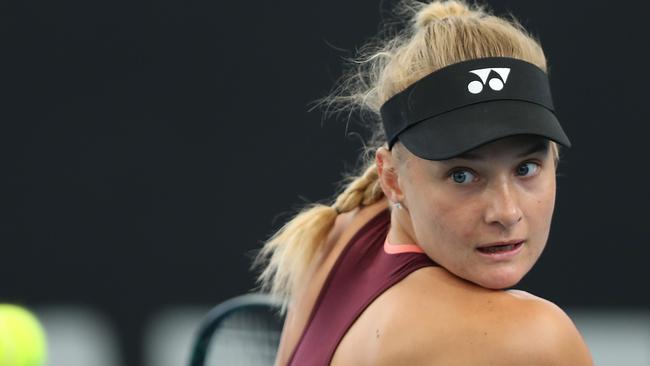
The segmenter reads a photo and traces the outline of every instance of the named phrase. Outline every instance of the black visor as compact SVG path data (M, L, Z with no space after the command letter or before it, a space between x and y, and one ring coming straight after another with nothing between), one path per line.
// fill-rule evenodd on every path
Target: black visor
M381 108L381 115L389 146L392 147L397 140L401 141L409 151L422 158L432 160L441 160L450 158L497 139L516 135L529 134L541 136L568 147L570 143L555 115L546 73L534 65L521 60L509 58L482 58L453 64L427 75L390 99Z

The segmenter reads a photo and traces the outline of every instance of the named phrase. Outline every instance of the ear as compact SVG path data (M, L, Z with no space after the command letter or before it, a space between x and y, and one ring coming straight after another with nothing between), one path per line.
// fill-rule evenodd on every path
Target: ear
M379 181L382 189L386 197L392 202L402 202L404 197L401 187L399 186L398 161L394 153L388 150L386 146L382 146L376 151L375 160L377 166Z

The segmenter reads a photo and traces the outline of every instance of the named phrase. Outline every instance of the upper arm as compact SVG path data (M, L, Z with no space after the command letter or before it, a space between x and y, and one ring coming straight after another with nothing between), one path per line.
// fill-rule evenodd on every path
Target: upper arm
M294 319L292 307L288 307L285 317L281 334L280 341L278 345L274 366L279 366L286 365L290 356L290 351L288 343L290 342L288 339L289 334L288 330L291 323Z

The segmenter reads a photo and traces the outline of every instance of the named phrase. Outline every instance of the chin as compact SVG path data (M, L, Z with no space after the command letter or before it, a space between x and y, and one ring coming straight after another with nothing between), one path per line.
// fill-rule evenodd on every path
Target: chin
M498 268L486 271L480 274L473 282L485 288L497 290L509 288L518 284L528 271L525 271L519 268L505 267L507 268Z

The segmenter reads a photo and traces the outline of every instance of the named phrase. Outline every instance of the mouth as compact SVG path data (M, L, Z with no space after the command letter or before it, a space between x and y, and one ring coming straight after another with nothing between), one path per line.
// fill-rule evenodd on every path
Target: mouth
M494 259L507 259L517 254L523 245L525 241L523 240L512 241L499 243L491 243L477 248L477 251L484 256Z

